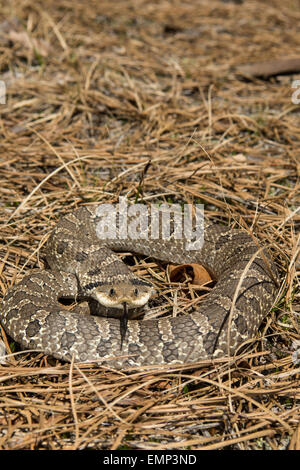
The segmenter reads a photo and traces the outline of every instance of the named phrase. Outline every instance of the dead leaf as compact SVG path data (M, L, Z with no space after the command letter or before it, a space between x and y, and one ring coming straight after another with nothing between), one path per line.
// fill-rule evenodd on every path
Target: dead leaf
M183 282L188 276L192 279L191 283L195 285L202 285L212 281L212 279L210 275L207 271L202 265L196 264L183 264L181 265L169 265L168 269L169 277L172 282Z

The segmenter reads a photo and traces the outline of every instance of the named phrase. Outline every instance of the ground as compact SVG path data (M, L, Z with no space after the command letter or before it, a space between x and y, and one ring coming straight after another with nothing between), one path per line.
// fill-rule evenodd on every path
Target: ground
M11 356L0 367L0 449L300 449L299 312L299 171L300 109L297 100L297 73L258 78L241 76L239 67L256 62L300 56L300 3L296 0L274 0L234 2L217 0L184 2L177 0L155 1L140 0L116 1L6 1L0 0L0 84L7 89L0 105L0 203L1 237L0 288L3 295L31 269L43 266L37 254L60 216L82 205L117 201L121 194L131 201L152 201L204 203L206 217L215 222L251 230L262 245L268 245L280 274L280 287L276 304L262 325L256 338L241 357L180 367L161 367L118 372L93 365L65 364L42 354L22 352ZM137 259L134 268L139 274L154 278L165 297L174 295L163 270L151 260ZM18 346L1 331L8 351L19 352ZM179 294L178 309L184 308L186 299Z

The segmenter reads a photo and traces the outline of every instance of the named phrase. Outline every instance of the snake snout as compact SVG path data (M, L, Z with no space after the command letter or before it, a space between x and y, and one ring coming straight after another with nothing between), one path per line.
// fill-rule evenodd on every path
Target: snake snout
M128 309L134 308L141 307L146 304L152 295L154 291L151 285L147 283L139 283L139 286L135 283L129 282L122 282L124 283L102 285L98 287L93 294L93 296L98 302L107 307L114 308L123 309L125 303Z

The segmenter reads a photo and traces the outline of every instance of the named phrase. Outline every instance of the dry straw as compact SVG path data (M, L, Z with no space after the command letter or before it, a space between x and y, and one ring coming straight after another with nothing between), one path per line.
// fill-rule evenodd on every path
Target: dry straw
M252 231L259 245L269 245L280 273L280 288L277 305L261 326L258 336L233 358L189 366L160 366L119 372L94 364L64 364L40 353L14 352L0 368L0 449L285 449L300 449L300 396L297 348L299 337L299 143L300 137L299 108L290 102L292 77L279 77L265 81L258 79L246 81L235 75L233 66L300 52L297 30L300 19L292 1L250 2L246 9L234 3L217 1L185 2L171 0L161 3L139 0L83 3L65 0L58 7L52 2L0 2L0 72L7 85L7 104L1 105L0 204L1 236L0 287L3 294L32 268L43 266L37 254L59 216L81 205L118 201L120 195L128 197L131 201L204 203L206 217L217 222ZM168 282L164 267L151 260L134 257L134 271L155 281L160 295L158 313L184 314L207 293ZM7 349L17 346L1 331Z

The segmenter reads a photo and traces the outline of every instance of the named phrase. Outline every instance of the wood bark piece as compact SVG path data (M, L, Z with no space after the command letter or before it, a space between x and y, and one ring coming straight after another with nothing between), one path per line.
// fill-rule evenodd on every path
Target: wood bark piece
M285 74L291 74L295 73L300 72L300 56L295 58L285 59L278 59L267 61L259 62L251 64L239 66L236 68L236 72L244 76L259 77L267 78L273 76Z

